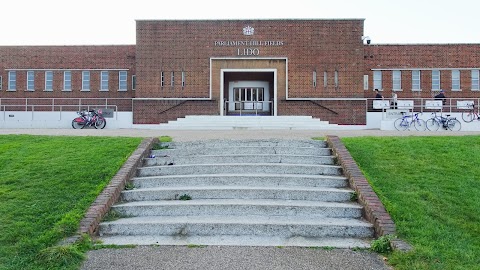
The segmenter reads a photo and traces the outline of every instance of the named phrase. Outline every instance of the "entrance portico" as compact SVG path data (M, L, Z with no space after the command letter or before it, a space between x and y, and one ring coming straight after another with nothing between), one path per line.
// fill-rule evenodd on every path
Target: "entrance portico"
M277 102L280 96L285 96L287 84L287 58L270 58L266 59L260 58L211 58L211 79L210 83L212 98L218 97L220 101L219 104L220 115L224 116L229 115L277 115Z

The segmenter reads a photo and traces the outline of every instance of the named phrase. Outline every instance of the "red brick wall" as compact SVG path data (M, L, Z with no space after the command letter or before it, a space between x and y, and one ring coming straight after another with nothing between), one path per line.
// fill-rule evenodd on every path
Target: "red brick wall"
M135 75L135 45L113 46L0 46L0 76L2 76L3 82L0 98L119 98L130 98L136 96L132 89L131 75ZM100 91L100 69L114 69L109 72L109 91ZM118 91L118 69L127 69L127 91ZM72 70L72 91L63 91L63 70ZM26 91L27 69L35 70L35 91ZM7 91L8 85L8 69L16 70L17 77L16 84L16 91ZM81 91L82 83L82 72L84 70L90 69L90 92ZM53 91L45 91L45 70L53 70Z
M402 91L397 93L399 98L429 98L439 92L432 91L432 82L431 69L435 68L439 68L441 73L441 89L445 89L447 97L456 98L480 97L480 91L471 91L471 69L480 69L480 44L419 44L417 45L365 45L365 51L364 55L365 63L365 74L369 75L369 91L365 91L365 97L374 97L373 86L373 74L372 69L390 69L382 71L382 87L389 97L392 87L392 69L406 69L402 71ZM451 91L451 81L452 76L450 71L454 69L460 69L461 91ZM421 87L422 91L412 91L412 69L420 69L421 75Z

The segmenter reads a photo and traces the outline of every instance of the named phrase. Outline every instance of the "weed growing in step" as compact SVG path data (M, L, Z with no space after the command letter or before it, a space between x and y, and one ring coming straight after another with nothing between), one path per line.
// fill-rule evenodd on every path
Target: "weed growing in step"
M192 200L192 197L191 196L187 194L184 194L180 196L179 199L180 200Z
M390 253L392 250L391 244L391 240L395 239L396 237L393 235L384 235L375 240L374 239L371 243L371 250L378 253Z

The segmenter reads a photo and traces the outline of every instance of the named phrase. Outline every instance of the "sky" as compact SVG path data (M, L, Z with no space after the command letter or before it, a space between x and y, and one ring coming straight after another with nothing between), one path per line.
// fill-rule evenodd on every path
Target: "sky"
M372 44L480 43L480 0L319 0L277 0L273 1L247 0L129 0L82 0L78 1L60 0L8 0L0 4L0 46L5 45L109 45L136 44L135 20L212 19L364 19L364 35L370 37Z

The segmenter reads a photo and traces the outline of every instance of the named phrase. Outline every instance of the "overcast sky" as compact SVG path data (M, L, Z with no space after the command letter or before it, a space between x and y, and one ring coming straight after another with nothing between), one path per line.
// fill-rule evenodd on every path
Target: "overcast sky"
M80 45L135 44L135 20L150 19L313 19L347 18L365 19L364 34L370 37L373 44L450 43L480 43L480 0L474 0L327 0L277 0L273 1L247 0L160 0L82 0L78 1L60 0L4 0L0 6L0 45Z

